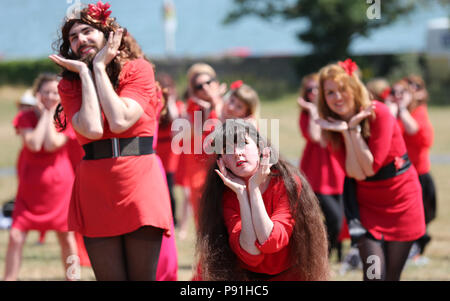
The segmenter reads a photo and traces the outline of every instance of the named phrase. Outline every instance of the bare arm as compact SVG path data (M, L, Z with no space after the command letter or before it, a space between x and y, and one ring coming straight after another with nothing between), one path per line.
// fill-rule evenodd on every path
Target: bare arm
M24 144L29 150L33 152L37 152L41 150L43 146L46 133L49 124L52 119L51 113L47 109L43 109L37 125L34 129L28 128L30 129L21 129L20 134L22 137Z
M48 57L59 65L71 71L79 74L82 86L82 103L80 109L72 118L72 124L75 130L82 135L87 138L94 140L100 139L103 135L103 120L101 110L91 72L85 63L75 60L66 59L58 55L52 55Z
M366 176L362 168L359 163L355 149L355 147L350 136L351 134L347 131L342 132L342 136L343 135L346 152L345 162L345 166L346 172L349 177L354 178L358 180L363 180L367 177Z
M303 98L299 97L297 101L300 107L308 111L310 116L308 127L308 132L310 137L313 141L317 143L321 142L321 129L320 125L316 122L319 118L319 115L317 110L317 106L313 103L305 101Z
M366 178L374 175L373 165L374 159L372 154L367 144L363 138L360 132L356 130L350 130L350 137L356 158Z
M413 135L417 133L419 129L419 126L415 119L413 118L407 108L399 107L398 116L402 123L407 134L409 135Z
M257 239L254 228L252 218L252 214L247 194L246 186L242 179L238 178L231 174L227 172L227 171L221 158L217 162L220 170L215 170L226 186L235 192L239 202L241 222L241 232L239 238L239 242L241 247L247 252L252 255L259 255L260 253L259 249L255 245L256 239Z
M398 117L401 121L404 127L407 134L409 135L413 135L417 133L419 129L419 126L415 119L412 117L407 107L411 104L412 100L412 94L408 92L405 91L402 98L398 103Z
M55 151L64 145L67 141L67 136L64 134L57 131L54 124L53 119L51 119L47 126L46 134L44 138L43 147L47 152L53 152ZM51 116L53 116L56 107L55 107L50 110L49 111Z
M118 49L121 43L123 33L123 29L119 28L116 32L110 32L108 40L105 46L99 52L93 60L95 82L99 99L101 105L112 132L117 134L125 131L135 124L139 119L143 113L142 107L135 101L131 99L119 97L115 91L106 72L106 67L114 58L118 54Z
M134 100L127 98L120 98L115 91L104 68L95 68L94 72L95 74L95 81L99 99L104 113L109 124L110 128L113 133L121 133L127 130L137 122L143 113L142 107Z

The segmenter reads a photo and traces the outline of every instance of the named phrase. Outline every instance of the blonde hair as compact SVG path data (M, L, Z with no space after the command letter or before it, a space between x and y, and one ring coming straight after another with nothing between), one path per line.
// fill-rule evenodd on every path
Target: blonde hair
M385 102L382 96L383 92L387 89L390 88L389 82L385 79L381 78L375 78L366 83L367 88L372 98Z
M355 111L357 112L368 107L371 103L368 90L362 82L355 71L351 76L340 66L337 64L329 64L321 69L319 72L319 94L318 109L320 117L324 119L331 117L335 119L342 120L340 116L331 110L327 104L324 92L324 84L326 80L331 80L339 84L340 86L350 90L354 97L355 107ZM340 133L324 130L322 131L326 140L330 141L335 148L341 146L341 137ZM361 123L362 135L366 140L370 135L370 130L369 121L366 117Z
M193 92L192 82L193 78L199 74L207 74L212 78L216 78L216 73L214 69L209 65L205 63L196 63L190 67L187 72L188 87L188 91L191 96Z

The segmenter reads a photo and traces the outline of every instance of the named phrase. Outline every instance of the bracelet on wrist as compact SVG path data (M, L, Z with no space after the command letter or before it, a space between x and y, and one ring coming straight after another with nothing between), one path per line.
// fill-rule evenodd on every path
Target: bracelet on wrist
M353 127L351 127L350 126L349 131L356 131L357 133L361 133L361 127L359 124Z

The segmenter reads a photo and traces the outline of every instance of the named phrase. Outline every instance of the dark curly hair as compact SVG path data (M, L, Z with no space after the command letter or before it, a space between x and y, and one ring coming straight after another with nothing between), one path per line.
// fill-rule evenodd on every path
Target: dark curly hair
M95 19L90 16L88 6L79 12L79 18L66 18L64 21L60 31L58 39L52 44L55 51L65 58L70 59L78 60L79 58L72 50L70 46L69 35L70 31L74 24L79 23L86 24L102 32L107 40L110 32L115 32L120 28L121 28L114 18L108 17L104 23L100 20ZM114 88L117 88L119 84L119 75L124 64L128 61L140 58L145 58L141 49L133 37L132 37L124 27L124 31L121 43L118 50L121 52L106 66L106 71L111 82ZM65 117L63 113L63 109L61 105L59 105L54 116L55 121L59 126L59 128L64 129L66 125ZM70 80L79 79L79 74L70 71L62 67L61 77Z
M271 177L280 177L284 183L288 196L291 212L295 222L291 238L291 253L292 271L299 279L308 280L327 280L329 271L328 262L328 249L326 232L323 220L323 216L316 197L307 181L300 171L282 158L278 158L276 162L271 168ZM219 167L215 163L210 169L204 191L199 208L199 225L196 248L196 255L201 268L202 280L216 280L221 281L238 280L253 280L251 274L241 268L237 257L231 249L223 214L223 195L226 188L222 180L214 171ZM261 151L265 147L271 147L271 154L275 152L268 142L256 130L251 124L238 120L229 121L222 128L217 130L214 139L222 139L226 141L227 127L231 125L236 128L235 141L239 140L236 136L251 133L257 133L253 138ZM296 180L300 180L301 188Z

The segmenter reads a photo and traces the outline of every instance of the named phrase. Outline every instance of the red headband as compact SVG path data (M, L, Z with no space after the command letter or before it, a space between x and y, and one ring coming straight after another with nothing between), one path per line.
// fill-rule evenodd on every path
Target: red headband
M339 66L340 66L345 70L348 75L352 76L354 71L356 71L358 68L357 64L349 58L344 61L345 62L340 61L338 62Z
M231 83L230 88L232 90L236 90L240 88L243 84L243 81L241 80L236 80L238 81L233 81L235 82Z
M112 6L107 2L104 4L100 1L98 1L96 5L92 4L88 4L88 15L93 19L101 21L103 25L106 25L106 22L111 13L112 12L107 10Z

